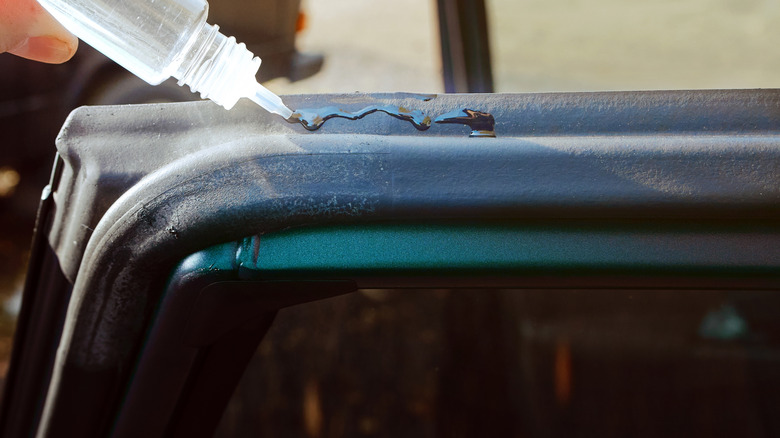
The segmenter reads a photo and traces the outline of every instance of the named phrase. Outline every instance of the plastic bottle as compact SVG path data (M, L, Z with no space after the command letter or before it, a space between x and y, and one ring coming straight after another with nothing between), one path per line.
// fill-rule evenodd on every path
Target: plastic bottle
M280 98L257 82L255 76L262 61L246 49L245 45L219 32L219 26L207 24L208 3L204 0L39 0L40 4L76 36L150 84L157 85L172 76L179 80L179 85L189 85L190 89L228 109L232 108L240 98L247 97L266 109L287 119L293 114Z

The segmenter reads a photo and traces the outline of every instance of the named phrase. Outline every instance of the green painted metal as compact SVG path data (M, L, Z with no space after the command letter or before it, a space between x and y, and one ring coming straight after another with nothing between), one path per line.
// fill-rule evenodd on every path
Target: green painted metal
M471 224L372 224L325 226L295 229L247 238L240 242L217 246L187 258L180 267L207 269L237 269L241 278L290 279L402 275L451 276L518 276L540 274L573 275L651 275L766 276L777 277L780 272L780 232L770 224L731 225L637 224L631 222L612 224L533 223L527 224L487 223Z

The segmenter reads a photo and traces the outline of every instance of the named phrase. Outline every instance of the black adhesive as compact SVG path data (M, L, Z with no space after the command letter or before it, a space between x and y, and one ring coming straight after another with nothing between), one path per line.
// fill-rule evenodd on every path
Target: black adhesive
M438 95L436 94L421 94L419 95L414 95L413 97L419 100L427 102L432 100L438 97Z
M287 120L291 123L299 123L308 130L313 131L318 129L328 120L334 118L342 118L355 121L375 112L381 112L402 120L410 122L419 130L423 131L429 129L431 125L431 118L418 110L410 110L402 107L387 105L381 105L377 106L369 106L355 113L344 111L334 106L315 109L299 109L295 111L291 117Z
M495 137L495 120L492 114L484 112L467 109L460 109L438 116L433 122L443 124L461 124L469 126L472 130L470 137Z
M306 130L313 131L318 129L328 120L335 118L342 118L355 121L375 112L381 112L402 120L409 122L418 130L424 131L430 128L432 123L443 124L462 124L470 127L472 131L469 137L495 137L495 121L493 116L488 113L464 108L445 113L433 119L419 110L411 110L404 107L387 105L368 106L353 114L334 106L312 109L297 109L287 121L291 123L300 123Z

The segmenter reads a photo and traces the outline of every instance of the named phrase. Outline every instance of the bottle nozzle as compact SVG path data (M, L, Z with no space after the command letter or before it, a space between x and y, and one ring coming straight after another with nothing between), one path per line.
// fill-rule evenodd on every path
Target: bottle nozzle
M288 120L294 112L284 104L280 97L275 94L261 85L257 83L254 95L247 96L254 102L270 112L275 113Z

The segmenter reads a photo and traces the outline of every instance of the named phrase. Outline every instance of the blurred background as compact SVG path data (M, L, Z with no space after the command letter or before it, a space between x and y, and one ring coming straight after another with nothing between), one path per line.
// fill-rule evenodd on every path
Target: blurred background
M700 291L650 293L631 291L368 291L282 311L224 416L218 436L452 436L499 435L700 436L715 434L778 436L780 427L774 414L780 406L777 345L780 331L769 310L779 302L772 294ZM497 92L524 92L777 87L780 83L780 0L485 0L492 87ZM445 92L437 1L370 2L363 0L212 0L210 18L264 59L258 76L276 94L400 91L434 93ZM57 132L71 108L81 105L174 101L198 98L171 82L151 89L83 44L74 60L61 66L41 65L6 54L0 55L0 297L0 378L5 374L39 195L48 178Z

